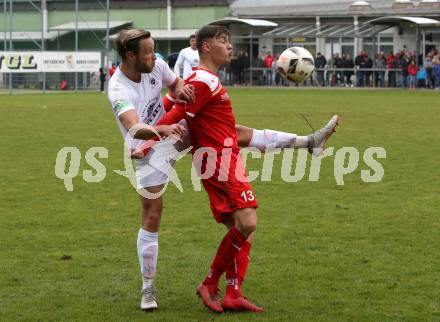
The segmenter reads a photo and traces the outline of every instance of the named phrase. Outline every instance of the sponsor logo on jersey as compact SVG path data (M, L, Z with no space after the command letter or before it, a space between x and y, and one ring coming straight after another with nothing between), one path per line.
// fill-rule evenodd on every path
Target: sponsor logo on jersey
M125 101L120 101L116 103L113 108L115 109L113 110L117 113L121 112L123 110L129 108L127 107L131 107L131 104L129 102Z
M159 98L159 105L158 102L158 98L153 98L146 104L141 114L141 119L145 121L143 122L150 125L153 124L156 118L159 114L161 112L162 108L161 100Z

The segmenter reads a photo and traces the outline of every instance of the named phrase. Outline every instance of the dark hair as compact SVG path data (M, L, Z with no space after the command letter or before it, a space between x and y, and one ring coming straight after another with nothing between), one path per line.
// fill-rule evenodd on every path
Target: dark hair
M192 38L196 38L196 34L191 34L188 39L189 40L194 39Z
M124 61L126 57L126 52L131 51L137 55L139 51L139 42L143 39L150 38L151 36L150 32L142 29L129 29L127 30L123 30L119 31L117 36L115 40L115 46L117 51L119 55L122 59Z
M230 37L230 33L228 29L224 26L218 25L206 25L201 28L200 28L196 34L196 38L197 48L200 56L203 52L203 43L209 39L218 38L222 36L225 36Z

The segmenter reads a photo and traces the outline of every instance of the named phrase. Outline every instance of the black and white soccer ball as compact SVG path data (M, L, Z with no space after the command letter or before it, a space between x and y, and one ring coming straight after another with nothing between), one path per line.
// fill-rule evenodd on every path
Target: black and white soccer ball
M311 75L315 68L314 63L314 59L311 53L307 50L301 47L292 47L285 50L280 56L277 62L277 67L278 71L282 77L288 81L295 83L301 83L307 80Z

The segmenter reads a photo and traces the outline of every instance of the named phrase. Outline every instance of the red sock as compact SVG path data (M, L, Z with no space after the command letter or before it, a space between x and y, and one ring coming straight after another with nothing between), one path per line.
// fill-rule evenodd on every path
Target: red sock
M240 249L246 241L246 237L242 235L240 231L234 226L233 226L224 237L219 246L211 266L211 270L209 274L202 283L205 285L213 285L217 286L221 276L228 268L232 263L239 252Z
M249 264L250 256L249 258L251 243L247 241L242 245L240 252L237 255L233 263L229 267L226 272L226 295L235 298L242 296L241 290L242 284L245 278L247 269Z

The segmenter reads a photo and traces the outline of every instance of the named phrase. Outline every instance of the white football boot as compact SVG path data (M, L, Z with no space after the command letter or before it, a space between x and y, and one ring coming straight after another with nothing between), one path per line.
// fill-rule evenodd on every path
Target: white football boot
M152 311L158 309L158 306L156 300L156 290L154 284L152 284L154 283L150 284L145 288L141 291L141 298L140 309L144 311Z
M330 136L335 132L337 127L339 123L339 115L334 115L327 124L322 128L308 136L308 151L314 155L314 156L318 156L322 155L327 141Z

